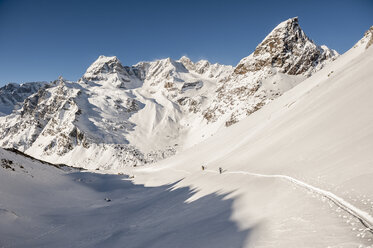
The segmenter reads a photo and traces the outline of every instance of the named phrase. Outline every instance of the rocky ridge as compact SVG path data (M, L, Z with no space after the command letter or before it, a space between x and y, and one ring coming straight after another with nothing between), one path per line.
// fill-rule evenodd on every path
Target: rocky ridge
M61 78L41 88L34 94L25 99L22 108L9 115L0 118L0 146L16 148L41 159L77 166L106 169L124 166L135 166L160 160L201 141L214 134L221 128L231 125L253 113L323 67L323 65L335 59L338 55L334 50L317 46L300 29L297 18L292 18L280 24L261 42L253 53L244 59L235 67L209 63L206 59L193 63L186 55L177 60L165 59L148 62L141 62L132 66L123 66L118 58L101 56L89 67L84 75L76 82L70 82Z
M18 84L14 83L10 83L0 88L0 116L9 115L14 109L18 109L22 104L25 99L39 90L39 89L47 83L45 82L27 82L29 83Z
M358 42L356 43L354 47L359 47L359 46L364 48L365 50L369 48L373 43L373 26L371 26L364 34L363 38Z
M265 105L319 70L326 64L332 61L338 57L338 53L334 50L330 49L325 46L317 46L313 41L308 38L299 25L297 17L286 20L279 24L256 48L254 52L240 61L235 68L234 71L226 81L219 82L216 96L212 103L204 112L204 117L210 122L216 121L222 116L226 117L225 125L229 126L253 113Z
M297 16L281 23L258 45L253 53L239 62L235 69L235 74L244 74L248 72L255 72L267 69L275 68L279 72L291 75L298 75L302 74L308 76L312 73L320 69L327 61L335 58L339 54L334 50L330 49L325 46L318 46L310 39L307 36L300 27Z

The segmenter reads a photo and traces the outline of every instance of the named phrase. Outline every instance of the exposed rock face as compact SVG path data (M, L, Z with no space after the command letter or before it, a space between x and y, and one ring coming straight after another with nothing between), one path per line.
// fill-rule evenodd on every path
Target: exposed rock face
M87 70L86 72L80 80L80 82L88 83L90 82L102 85L115 87L118 88L132 88L138 86L138 80L136 80L139 76L136 68L126 67L123 66L117 57L108 57L101 55ZM110 84L107 83L110 82Z
M300 27L298 22L298 18L291 18L281 23L258 45L253 53L239 62L234 71L228 79L218 83L218 87L216 96L211 105L204 111L203 115L208 122L214 122L223 116L227 118L224 125L229 126L235 123L258 110L263 106L270 102L315 72L321 69L323 65L335 59L339 54L335 51L330 49L325 46L317 46L313 41L308 38Z
M308 38L300 27L298 22L298 18L296 17L285 21L278 25L256 48L254 53L240 61L235 70L235 74L244 74L248 72L254 72L270 68L277 68L279 72L291 75L307 74L308 75L314 71L321 69L323 63L336 57L337 52L328 48L325 46L316 46L313 41Z
M146 156L135 147L130 145L123 135L133 128L134 124L128 121L129 117L143 106L140 101L130 98L126 98L124 93L122 98L111 98L105 93L108 89L101 89L101 98L93 99L99 101L103 98L109 106L104 105L104 109L98 109L89 100L96 92L89 90L91 86L82 87L80 83L69 82L61 78L39 89L39 91L26 99L21 109L11 115L3 117L0 122L0 146L16 148L22 151L28 151L37 157L45 159L59 157L71 160L68 164L77 166L86 162L98 167L96 161L102 154L98 151L109 151L109 156L115 156L115 160L128 165L144 164ZM79 154L74 157L71 153L77 153L77 150L92 150L93 154L86 157ZM109 119L105 114L108 108L114 119ZM157 159L156 153L151 159ZM118 89L114 87L113 92ZM102 166L106 163L102 161Z
M368 49L373 43L373 26L371 26L369 30L367 30L364 36L365 38L366 36L367 42L366 49Z
M360 46L364 48L365 50L369 48L373 43L373 26L371 26L364 34L363 38L356 43L354 47L360 47Z
M11 113L14 109L16 109L21 106L21 105L26 98L31 95L38 91L39 88L43 87L46 83L47 82L30 82L28 83L20 84L10 83L0 88L0 116L3 115L7 115Z
M74 126L75 118L75 113L79 111L73 99L79 94L79 90L76 90L68 88L62 78L42 88L35 94L27 98L24 102L23 106L18 112L18 114L14 115L11 122L0 122L0 129L2 132L0 139L8 137L7 141L3 142L2 146L7 146L8 142L12 143L12 147L22 150L26 150L41 136L48 136L49 138L45 145L44 150L53 153L60 155L73 148L72 139L68 139L71 132L79 133ZM62 124L61 113L72 112L69 118L64 119ZM13 140L18 140L13 144Z

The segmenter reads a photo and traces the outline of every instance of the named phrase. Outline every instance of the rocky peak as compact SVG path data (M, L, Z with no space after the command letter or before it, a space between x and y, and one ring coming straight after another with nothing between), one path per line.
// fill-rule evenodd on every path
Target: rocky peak
M116 56L109 57L101 55L98 58L87 70L88 73L93 73L104 72L108 73L112 72L116 72L117 70L121 70L123 67L119 60Z
M63 78L64 77L60 75L57 79L52 82L53 85L64 85L67 81Z
M195 64L190 60L191 59L185 56L182 56L178 61L183 64L186 69L191 70L195 70Z
M202 60L198 61L195 65L196 68L195 69L198 73L202 74L206 72L210 66L211 65L209 61L205 60Z
M170 58L164 58L166 59L162 59L151 62L149 62L149 66L146 72L146 79L148 80L155 81L170 80L178 74L176 73L186 73L189 71L186 67L180 60L176 61Z
M203 59L196 62L195 63L191 61L188 57L184 56L183 56L177 61L181 63L182 63L187 70L192 71L205 76L212 78L224 77L232 73L233 69L233 67L229 65L222 65L217 63L213 64L212 64L207 60Z
M370 47L373 43L373 26L371 26L370 29L365 32L364 37L365 39L366 37L367 41L366 49Z
M354 47L356 47L361 46L365 48L363 49L368 49L373 43L373 26L371 26L364 34L363 38L356 43Z
M179 61L182 62L189 63L193 63L190 58L184 55L185 56L180 57Z
M124 67L116 56L109 57L101 55L87 70L79 82L85 82L83 83L92 82L97 83L103 85L110 85L119 88L126 88L126 82L130 82L128 73L125 67Z
M25 99L36 92L41 88L47 84L46 82L27 82L29 83L18 84L14 83L10 83L0 88L0 116L10 114L14 110L20 106Z
M205 73L210 66L211 65L209 61L205 60L200 60L195 63L192 62L188 57L184 56L183 56L177 61L184 65L184 67L190 71L194 71L200 74L201 74Z
M16 83L9 83L4 86L0 88L0 91L13 91L21 87L20 86L20 85Z
M253 53L240 61L235 70L235 74L244 74L248 72L254 72L269 68L277 68L279 72L285 73L291 75L296 75L303 74L308 75L317 67L321 68L324 61L331 59L338 55L336 51L330 49L325 46L321 47L317 46L312 40L308 38L299 25L297 16L281 23L267 35L265 39L258 45Z

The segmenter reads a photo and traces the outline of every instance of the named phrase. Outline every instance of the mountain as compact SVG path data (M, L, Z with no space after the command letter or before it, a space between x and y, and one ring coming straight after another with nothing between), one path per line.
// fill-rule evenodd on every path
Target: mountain
M256 48L254 52L240 61L235 68L229 79L220 83L217 90L218 93L209 107L204 113L205 118L209 121L215 121L222 117L227 127L235 123L256 111L265 105L319 70L326 64L334 60L338 57L338 53L324 46L318 46L306 36L299 25L297 17L286 20L279 24Z
M255 72L276 69L276 71L291 75L297 75L302 74L308 76L312 73L322 68L324 64L331 60L335 59L338 54L335 50L330 49L325 46L317 46L313 41L308 38L299 25L298 18L294 17L281 23L259 44L251 55L241 60L235 69L235 74L244 74L248 72Z
M232 71L232 67L200 62L194 63L194 69L187 70L182 62L169 59L165 59L152 62L143 62L131 67L124 67L116 57L100 56L87 70L80 80L76 82L70 82L61 78L47 85L26 99L21 109L16 112L1 119L0 124L2 146L16 148L34 156L55 162L65 163L76 166L89 165L93 168L100 167L105 168L128 165L134 166L158 160L174 154L177 147L182 139L183 125L180 121L184 115L177 100L197 92L202 100L214 85L214 80Z
M364 51L365 50L367 50L373 43L373 26L371 26L365 33L363 37L360 41L355 44L354 48L359 48Z
M18 84L14 83L10 83L0 88L0 116L9 115L14 110L20 107L25 99L39 90L43 86L47 83L45 82L27 82L29 83Z
M372 159L373 137L373 99L370 95L373 91L373 46L368 46L371 35L370 31L356 45L336 60L324 66L324 68L237 124L222 130L212 137L166 160L160 161L153 165L139 168L126 168L127 172L134 176L134 181L139 184L143 183L149 187L154 187L172 182L178 182L173 189L193 187L195 194L190 196L188 204L214 193L224 195L227 201L234 199L232 219L236 221L242 230L251 230L243 247L371 247L373 238L373 174ZM222 168L221 175L218 168Z
M16 148L36 157L55 162L84 167L110 169L151 163L173 155L202 141L253 113L308 77L338 56L336 52L325 47L316 46L300 29L297 18L292 18L278 25L258 46L252 54L245 58L235 67L217 64L212 64L205 60L194 62L184 56L177 61L169 58L148 62L141 62L132 66L125 66L115 57L100 56L76 83L61 78L47 85L34 94L26 98L21 108L12 114L0 118L0 146Z
M93 83L98 84L104 86L109 86L126 89L133 88L141 87L142 82L140 79L139 71L130 67L124 67L121 63L118 58L114 56L112 57L100 56L87 70L79 82L84 83Z
M372 26L350 50L336 59L321 56L327 48L302 48L302 42L292 48L288 54L265 51L259 58L245 59L241 68L209 63L204 60L194 63L184 56L178 60L166 59L125 66L115 57L100 56L77 83L62 78L42 86L25 98L20 106L11 113L0 118L0 141L3 146L14 147L25 152L0 148L0 247L7 247L100 247L280 247L372 247L373 233L373 196L372 178L373 118L371 114L373 106L372 90L373 65ZM283 56L286 63L264 64L259 71L250 71L251 65L261 65L263 60L273 55ZM65 161L69 164L92 169L108 169L101 173L73 168L62 164L46 163L27 154L58 163ZM291 26L285 33L305 37L295 26L293 18L280 25L280 29ZM301 57L297 66L286 66ZM303 54L307 54L316 59L311 63ZM298 48L303 52L298 56L291 56ZM130 167L156 161L161 160L151 165ZM176 152L182 151L167 159L160 160ZM9 84L6 92L14 92ZM227 123L233 114L236 120Z

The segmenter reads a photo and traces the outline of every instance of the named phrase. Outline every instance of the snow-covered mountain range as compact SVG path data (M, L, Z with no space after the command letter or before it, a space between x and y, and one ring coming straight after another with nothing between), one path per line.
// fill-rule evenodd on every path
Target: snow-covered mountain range
M372 164L373 134L373 124L372 117L373 99L370 95L373 91L373 46L368 46L372 36L371 28L356 45L336 60L328 64L321 70L253 114L229 128L224 129L205 141L168 159L138 168L126 168L129 174L134 175L134 181L138 184L144 184L148 187L155 187L170 182L178 182L175 188L192 187L195 193L188 199L189 204L213 193L226 194L225 200L235 199L231 217L240 226L240 230L251 230L243 247L359 247L370 248L373 244L373 168Z
M100 56L76 83L61 78L48 84L31 84L35 92L19 90L17 85L3 87L2 93L12 103L0 120L0 146L17 149L0 148L0 247L89 247L283 247L352 247L371 248L373 243L373 169L372 164L373 134L372 107L373 27L347 52L339 57L333 50L317 46L301 31L296 17L282 23L269 34L254 52L234 67L200 61L194 63L184 56L178 60L164 59L126 67L115 57ZM88 171L67 167L61 163L93 169ZM53 163L46 163L26 155L16 149Z
M217 132L245 118L310 76L338 57L338 53L324 46L318 46L306 36L299 26L298 18L292 18L279 24L257 47L254 52L240 61L236 67L210 63L204 59L195 63L185 56L176 61L169 58L150 62L141 62L132 66L125 66L115 57L100 56L77 82L66 81L62 78L48 84L30 84L39 89L36 93L25 96L20 108L10 114L10 108L5 112L6 116L0 118L0 146L16 148L26 153L45 160L92 168L113 168L125 166L135 166L160 160L192 146L212 136Z

